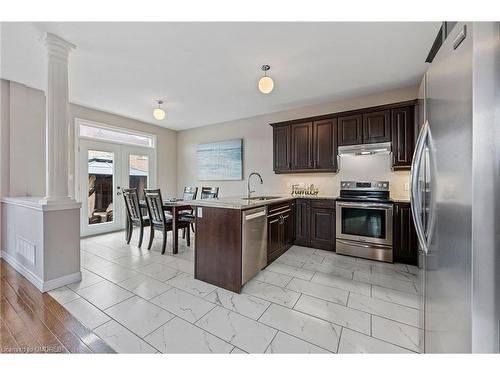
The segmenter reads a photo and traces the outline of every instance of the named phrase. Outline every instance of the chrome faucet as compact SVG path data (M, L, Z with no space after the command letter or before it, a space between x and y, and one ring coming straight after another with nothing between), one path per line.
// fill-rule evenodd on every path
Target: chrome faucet
M254 192L250 187L250 181L252 176L255 175L259 177L261 185L262 183L263 185L263 180L260 174L255 172L251 172L248 177L247 190L247 199L250 199L251 193Z

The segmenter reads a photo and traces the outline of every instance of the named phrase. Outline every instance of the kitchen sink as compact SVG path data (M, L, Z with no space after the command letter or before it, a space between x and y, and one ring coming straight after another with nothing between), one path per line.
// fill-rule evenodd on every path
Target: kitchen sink
M245 200L258 200L262 201L266 200L277 199L281 197L269 196L256 196L258 197L244 198L241 199Z

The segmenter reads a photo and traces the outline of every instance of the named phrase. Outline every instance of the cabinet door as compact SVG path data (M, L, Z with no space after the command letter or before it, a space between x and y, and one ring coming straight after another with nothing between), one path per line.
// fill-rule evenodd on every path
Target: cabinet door
M389 109L384 111L380 111L363 114L363 143L368 143L389 142L391 139L390 113Z
M289 212L282 215L282 220L283 242L283 250L286 250L292 243L293 245L293 236L294 228L293 226L294 222L292 214L292 211Z
M295 221L296 229L295 233L296 243L308 246L310 241L309 229L309 212L310 208L309 204L309 200L305 199L297 199L296 203L295 212L296 210Z
M411 207L409 203L396 203L394 206L394 221L393 256L394 262L397 262L414 265L418 265L418 244L414 225L411 212Z
M310 212L310 220L311 224L310 235L311 246L333 251L335 239L335 210L327 208L323 208L311 207Z
M392 145L393 165L393 169L397 170L406 169L410 169L413 155L415 139L414 107L410 106L408 107L400 108L392 110Z
M314 170L323 171L331 171L336 172L338 168L337 167L337 119L330 119L326 120L313 122L313 139L314 161L313 160Z
M292 161L291 166L291 170L305 170L313 168L313 129L312 122L307 122L305 123L295 124L291 125L291 157Z
M290 126L286 125L287 126L278 126L273 128L273 168L276 173L290 171L291 162L290 153Z
M338 117L338 145L341 146L359 144L363 143L362 132L362 115L351 115L351 116Z
M280 251L282 247L282 230L280 222L279 216L276 216L268 221L268 245L267 258L269 263L275 259L280 255Z

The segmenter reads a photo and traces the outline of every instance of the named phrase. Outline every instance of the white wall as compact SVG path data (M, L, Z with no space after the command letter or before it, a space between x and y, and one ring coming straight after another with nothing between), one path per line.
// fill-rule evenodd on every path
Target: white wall
M264 185L253 184L257 193L280 194L289 193L292 184L302 183L307 186L313 183L320 188L320 195L338 195L340 180L367 180L374 179L391 181L391 195L396 198L408 198L408 192L404 189L409 179L409 171L391 172L390 155L378 155L341 158L339 173L278 175L273 172L272 149L272 128L269 123L360 108L385 104L417 98L417 86L354 98L341 100L333 102L265 115L205 126L178 132L177 140L177 189L180 193L184 186L220 186L220 196L241 196L246 194L246 176L253 171L259 172L264 180ZM196 169L196 144L243 137L243 164L245 181L198 181Z

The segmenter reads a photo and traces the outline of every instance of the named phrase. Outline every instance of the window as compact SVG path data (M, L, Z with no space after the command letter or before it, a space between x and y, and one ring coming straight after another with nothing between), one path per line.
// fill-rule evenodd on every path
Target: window
M85 123L79 123L79 133L80 137L90 138L105 141L109 141L115 143L126 144L154 148L154 136L150 136L145 134L138 134L122 130L115 130L110 128L100 127L101 126Z

